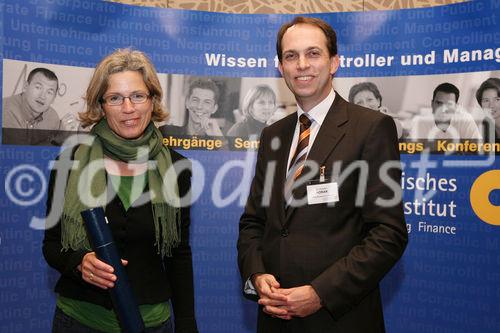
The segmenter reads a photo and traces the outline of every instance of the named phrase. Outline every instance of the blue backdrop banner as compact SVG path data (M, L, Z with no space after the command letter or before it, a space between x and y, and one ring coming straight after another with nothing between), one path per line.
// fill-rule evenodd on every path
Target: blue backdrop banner
M164 143L193 161L193 197L191 235L195 281L196 313L200 332L255 332L257 304L243 298L236 257L238 224L249 190L258 144L258 133L237 133L231 129L245 117L245 99L255 85L265 85L274 97L274 109L269 124L297 110L296 102L277 71L276 34L281 24L292 19L291 15L244 15L152 8L89 0L1 0L2 122L0 153L0 172L5 184L0 193L0 332L50 332L55 300L53 289L58 273L47 266L41 252L44 225L46 192L51 163L61 150L60 146L70 134L87 131L78 121L78 114L85 110L85 91L94 68L101 58L118 48L131 47L146 52L156 66L165 96L163 102L171 114L169 120L158 124L163 128ZM397 125L403 169L404 208L410 240L403 258L383 280L382 289L387 332L393 333L448 332L500 332L500 163L495 159L500 150L500 105L486 105L480 85L491 77L500 80L500 33L497 22L500 0L481 0L430 8L374 12L306 14L324 19L336 29L338 36L340 67L334 78L334 86L339 95L358 103L356 87L369 81L378 92L374 109L391 115ZM29 72L38 66L54 71L59 81L59 89L50 107L59 118L57 127L38 129L12 127L6 118L7 102L24 91ZM434 88L445 81L459 88L460 98L454 107L464 118L468 129L451 137L432 136L425 124L433 114L431 102ZM189 111L185 102L189 85L195 80L211 80L221 92L214 102L217 106L210 119L213 132L202 135L187 130Z

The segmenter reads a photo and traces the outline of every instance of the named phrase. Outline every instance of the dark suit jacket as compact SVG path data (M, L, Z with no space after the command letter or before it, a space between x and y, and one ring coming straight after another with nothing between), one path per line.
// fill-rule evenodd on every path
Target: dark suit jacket
M311 284L325 305L317 312L305 318L294 318L290 321L272 318L260 310L258 320L258 332L384 332L384 324L378 283L401 256L407 243L407 233L401 200L395 206L383 208L376 204L377 198L393 199L395 193L401 194L400 169L392 168L388 173L393 183L387 184L379 178L379 169L386 160L399 160L398 143L395 124L391 117L346 102L337 93L335 100L328 113L309 152L308 159L326 167L325 174L331 177L334 163L342 163L339 171L344 172L354 161L365 161L369 169L364 183L361 170L357 168L342 180L336 177L339 187L339 201L333 207L326 204L307 205L289 209L285 215L283 190L289 153L298 114L293 114L266 128L262 132L255 173L245 210L240 220L240 230L238 242L238 262L243 282L255 273L262 272L273 274L284 289ZM266 171L270 173L274 165L268 162L276 162L276 170L271 182L272 186L269 206L261 203L267 199L264 189ZM355 202L360 181L368 186L361 185L363 203L357 206ZM306 185L297 188L294 197L299 198L306 194ZM279 137L281 144L276 150L270 143L274 137Z

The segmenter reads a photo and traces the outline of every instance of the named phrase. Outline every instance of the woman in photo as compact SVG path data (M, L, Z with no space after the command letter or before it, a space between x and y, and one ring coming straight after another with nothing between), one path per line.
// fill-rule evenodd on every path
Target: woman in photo
M500 78L489 78L481 84L476 93L476 100L483 110L485 114L485 116L481 126L483 139L488 142L500 141Z
M402 125L399 120L395 119L393 115L389 113L388 108L382 105L382 97L378 88L374 83L368 81L353 85L349 92L349 102L374 110L381 112L388 115L392 117L395 123L397 128L398 138L401 138L403 130Z
M242 106L243 119L232 126L227 133L228 136L237 137L259 136L263 128L267 126L268 121L276 110L276 96L273 90L267 85L261 84L263 85L258 85L249 90L243 101Z

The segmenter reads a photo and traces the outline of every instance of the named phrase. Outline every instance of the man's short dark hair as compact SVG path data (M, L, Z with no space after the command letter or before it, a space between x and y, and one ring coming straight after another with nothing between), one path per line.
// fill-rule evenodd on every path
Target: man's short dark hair
M433 96L432 100L434 101L435 98L437 93L440 92L448 93L453 93L455 96L455 102L458 102L459 96L460 95L459 90L455 85L446 82L439 85L434 89Z
M476 93L476 98L478 102L479 106L481 103L482 96L485 90L491 89L496 90L497 94L497 97L500 97L500 78L489 78L481 84Z
M214 95L214 100L215 104L218 104L218 101L220 93L219 89L216 83L213 81L209 79L195 79L190 83L188 91L187 98L189 98L192 94L194 89L196 88L209 90L213 91Z
M34 69L28 74L27 80L28 84L32 82L31 81L34 75L38 73L40 73L48 79L52 81L56 81L57 85L57 89L58 87L58 78L54 72L46 68L43 68L39 67Z
M286 23L281 26L278 32L276 45L277 55L280 62L282 61L282 39L288 28L292 27L293 25L300 24L308 24L317 27L321 29L325 35L327 42L327 48L329 52L330 57L337 55L337 38L335 30L326 22L321 19L312 17L297 16L291 21Z

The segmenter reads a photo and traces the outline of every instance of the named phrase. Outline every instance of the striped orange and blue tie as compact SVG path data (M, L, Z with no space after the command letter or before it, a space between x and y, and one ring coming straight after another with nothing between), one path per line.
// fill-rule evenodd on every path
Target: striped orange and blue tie
M302 114L299 118L300 125L300 129L298 143L294 154L291 160L285 185L285 193L286 205L288 206L292 198L292 186L294 182L300 175L304 167L307 155L308 148L310 135L310 127L312 123L308 116L306 114Z

